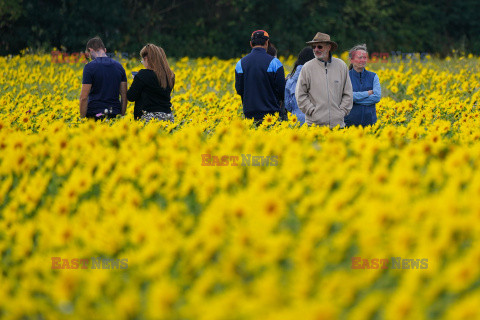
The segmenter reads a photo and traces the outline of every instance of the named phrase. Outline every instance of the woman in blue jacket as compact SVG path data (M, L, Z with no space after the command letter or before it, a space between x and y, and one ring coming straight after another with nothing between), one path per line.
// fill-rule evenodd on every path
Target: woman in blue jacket
M297 116L297 119L302 125L305 121L305 115L298 107L295 97L295 91L298 78L301 70L304 64L314 58L313 51L311 47L305 47L299 54L292 71L287 77L285 89L285 107L288 111Z
M350 113L345 118L345 122L346 126L366 126L375 124L377 122L376 109L376 104L381 100L381 88L378 76L373 72L367 71L365 68L367 63L368 55L366 44L354 46L349 52L350 63L349 70L350 68L349 75L352 83L353 91L353 107Z

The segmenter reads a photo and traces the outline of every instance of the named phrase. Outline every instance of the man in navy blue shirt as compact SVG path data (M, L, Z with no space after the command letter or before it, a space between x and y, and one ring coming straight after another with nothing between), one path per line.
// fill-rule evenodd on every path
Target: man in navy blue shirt
M102 41L98 36L89 40L86 47L86 52L93 60L85 65L83 72L82 87L80 97L80 116L97 119L105 117L111 118L119 114L125 115L127 104L127 82L125 70L120 63L106 56L106 49ZM118 99L121 95L121 101Z
M240 95L242 99L244 115L248 119L253 118L257 124L262 122L265 115L277 113L285 119L287 114L284 111L281 103L284 99L285 83L284 68L280 61L267 53L269 40L269 36L267 32L263 30L257 30L252 33L250 44L253 51L238 62L235 69L235 84L236 92Z

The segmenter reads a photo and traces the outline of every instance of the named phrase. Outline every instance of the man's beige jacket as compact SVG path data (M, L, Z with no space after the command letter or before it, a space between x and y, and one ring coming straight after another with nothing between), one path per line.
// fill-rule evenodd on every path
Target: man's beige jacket
M322 126L328 126L332 128L338 125L343 128L345 126L344 117L349 113L353 106L353 92L348 70L347 65L340 59L332 57L330 62L326 63L316 58L306 63L303 67L297 82L295 95L299 109L306 115L306 123L309 125L314 124Z

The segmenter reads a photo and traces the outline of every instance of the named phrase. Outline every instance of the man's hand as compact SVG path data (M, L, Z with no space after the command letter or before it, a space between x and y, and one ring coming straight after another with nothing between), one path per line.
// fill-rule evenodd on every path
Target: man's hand
M127 82L121 82L120 85L121 106L121 115L124 116L126 112L127 104Z
M80 102L80 117L85 117L87 113L88 103L88 96L90 92L92 84L82 84L82 87L79 100Z
M368 94L371 95L373 94L373 90L368 90Z

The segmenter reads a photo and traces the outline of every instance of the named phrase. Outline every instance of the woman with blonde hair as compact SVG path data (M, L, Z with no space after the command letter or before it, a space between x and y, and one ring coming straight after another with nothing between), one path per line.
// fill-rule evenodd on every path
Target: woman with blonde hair
M130 101L135 101L134 114L134 119L141 119L147 122L152 119L174 121L172 112L171 93L174 87L175 80L175 76L169 66L166 55L163 49L153 44L148 44L141 49L140 54L145 69L141 69L135 76L132 84L127 93L127 99Z

